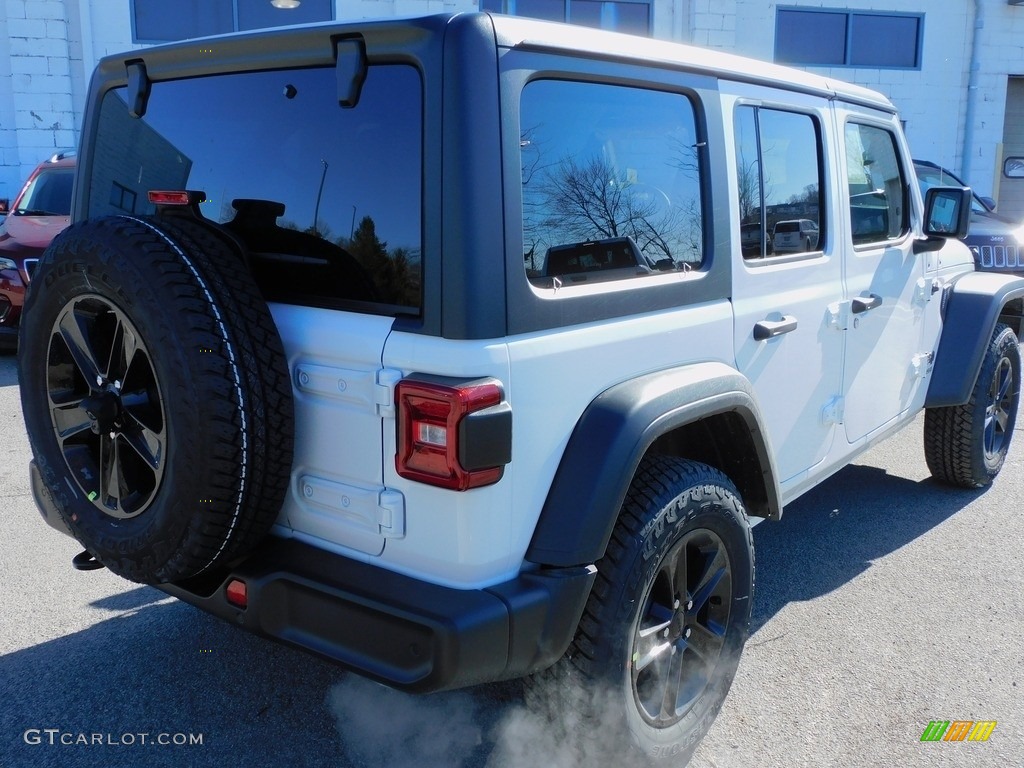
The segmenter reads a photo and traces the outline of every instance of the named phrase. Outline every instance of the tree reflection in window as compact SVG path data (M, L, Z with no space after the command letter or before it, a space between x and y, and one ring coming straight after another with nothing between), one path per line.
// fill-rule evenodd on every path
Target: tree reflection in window
M585 255L589 272L609 271L603 276L592 274L591 279L632 277L696 267L703 262L703 221L698 153L693 107L686 95L601 84L546 80L529 83L522 94L521 139L525 267L533 279L555 276L549 258L552 248L564 256L569 245ZM627 244L631 257L626 258L623 244Z

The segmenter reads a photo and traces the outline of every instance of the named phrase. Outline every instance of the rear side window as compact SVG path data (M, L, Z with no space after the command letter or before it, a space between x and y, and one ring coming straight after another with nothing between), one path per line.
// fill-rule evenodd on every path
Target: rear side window
M741 224L741 248L744 258L750 259L821 251L825 246L822 148L819 124L812 115L751 106L739 106L735 116L738 200Z
M520 135L522 171L524 260L527 275L536 287L556 288L565 285L640 278L662 272L687 270L702 265L704 249L700 156L692 102L682 94L603 84L540 79L528 84L522 93Z
M888 130L875 126L851 123L846 126L846 154L851 213L851 231L854 244L882 243L899 238L909 231L909 221L907 209L907 184L900 164L895 135Z
M144 118L129 117L123 88L107 93L102 103L89 189L89 216L131 212L147 215L155 210L148 200L149 190L202 190L208 199L200 206L204 217L221 224L246 243L253 272L267 300L391 313L417 312L421 305L422 87L417 69L403 65L371 66L357 107L339 108L334 68L241 73L154 83Z

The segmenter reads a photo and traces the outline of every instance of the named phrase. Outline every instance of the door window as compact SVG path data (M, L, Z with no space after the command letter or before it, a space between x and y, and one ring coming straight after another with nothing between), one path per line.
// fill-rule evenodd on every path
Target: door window
M736 166L741 228L740 241L744 258L751 259L822 251L825 243L824 210L822 175L822 147L818 122L810 115L752 106L740 106L736 113Z
M902 237L909 229L907 186L898 158L895 137L889 130L875 126L851 123L846 127L846 148L852 236L855 245L882 243Z

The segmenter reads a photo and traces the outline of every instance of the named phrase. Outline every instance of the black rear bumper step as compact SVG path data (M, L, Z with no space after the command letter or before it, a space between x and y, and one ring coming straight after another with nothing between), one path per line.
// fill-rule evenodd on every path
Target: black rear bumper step
M271 537L214 585L195 582L158 585L163 591L256 634L307 650L393 687L416 692L428 692L517 677L548 667L563 654L574 634L596 574L593 565L526 572L509 581L483 589L463 590L432 584L316 548L299 540ZM226 584L236 578L246 583L248 603L244 610L229 603L225 597Z

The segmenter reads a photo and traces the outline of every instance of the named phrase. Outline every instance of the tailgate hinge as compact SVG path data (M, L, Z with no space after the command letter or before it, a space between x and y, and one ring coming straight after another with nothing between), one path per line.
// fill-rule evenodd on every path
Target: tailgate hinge
M379 493L377 509L377 519L381 535L388 538L403 538L405 533L405 520L404 497L399 491L384 489Z
M393 418L395 414L394 392L397 384L403 377L402 372L396 369L383 368L377 371L374 392L374 398L377 414L385 418Z

